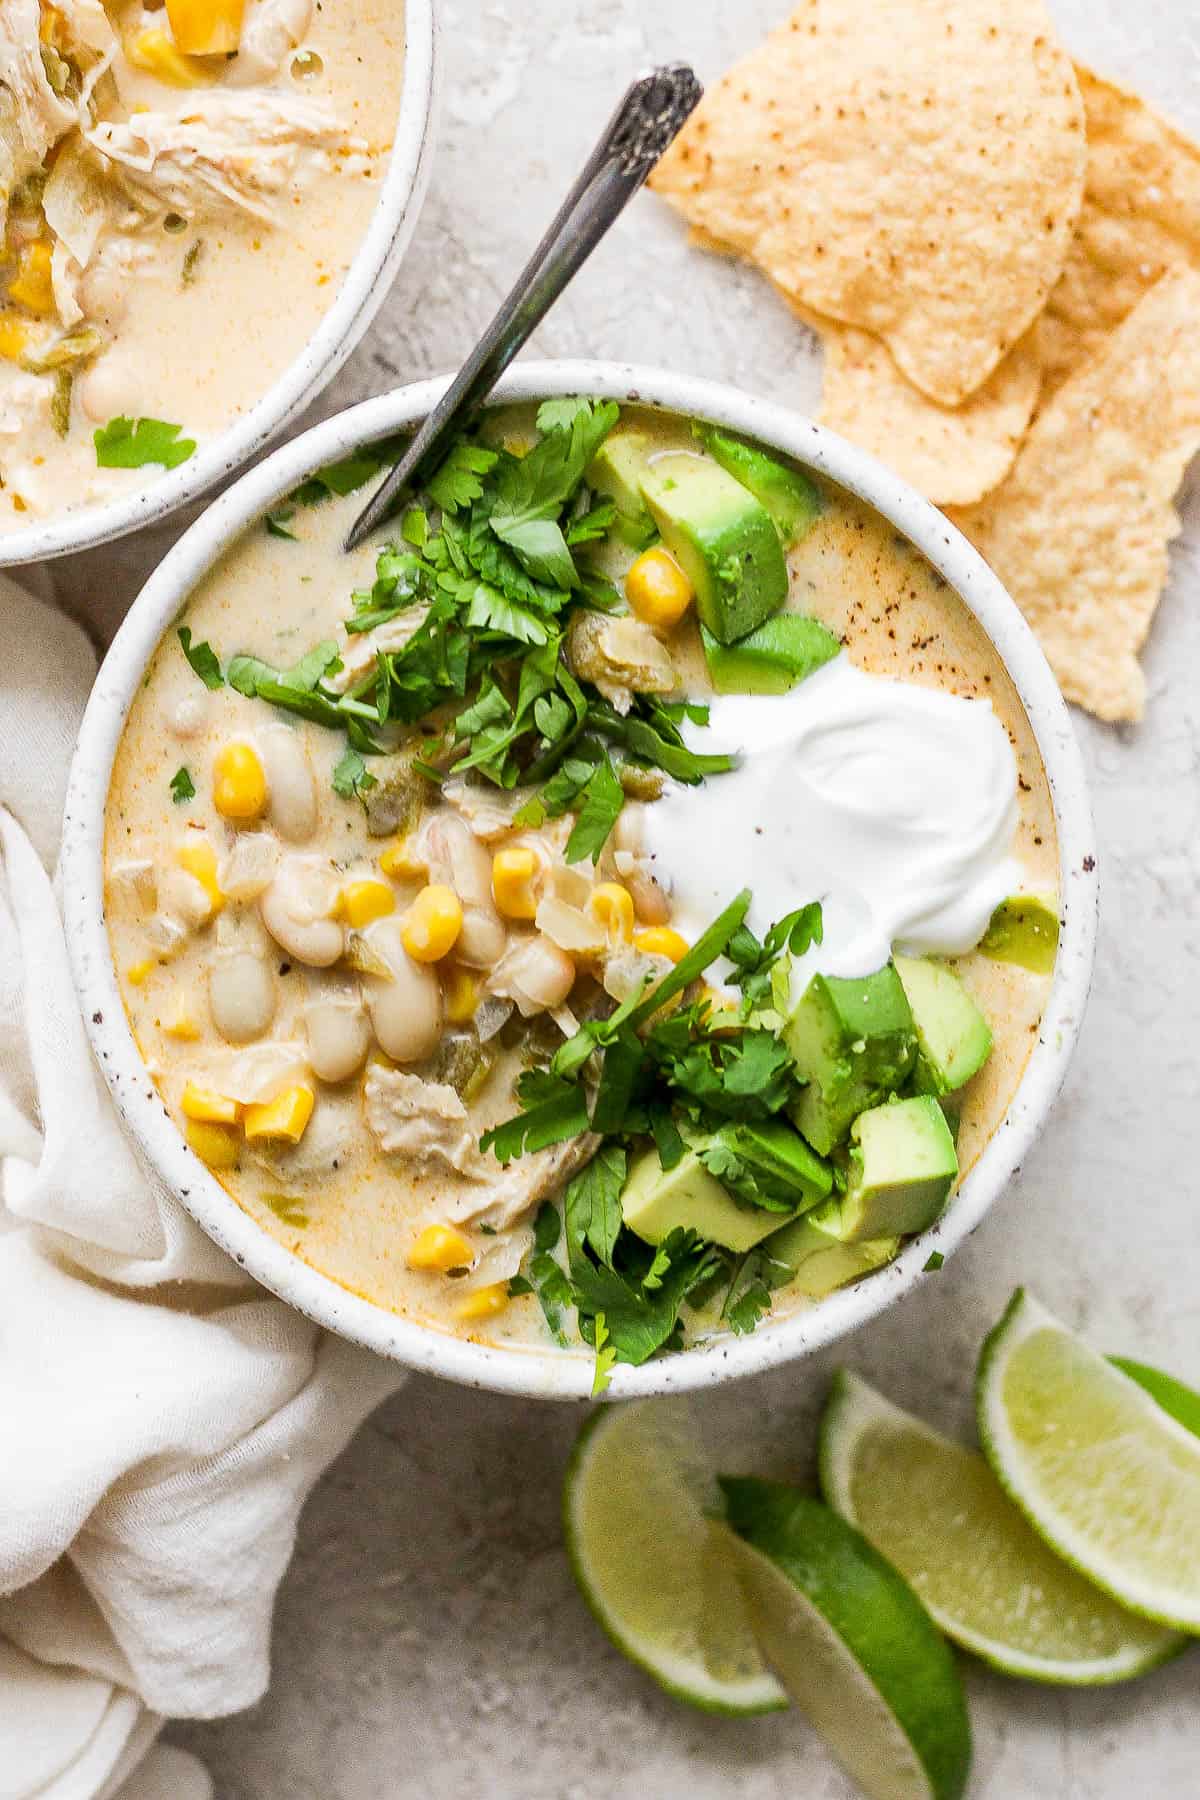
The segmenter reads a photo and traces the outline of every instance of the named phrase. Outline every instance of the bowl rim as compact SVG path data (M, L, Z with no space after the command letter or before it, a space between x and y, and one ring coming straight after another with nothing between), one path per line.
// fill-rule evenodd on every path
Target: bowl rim
M11 568L89 550L153 525L221 483L262 450L328 385L361 339L386 298L412 236L423 203L432 161L437 93L435 0L405 0L405 38L396 126L387 168L367 229L334 302L299 352L248 412L199 447L188 461L136 492L0 536L0 568Z
M1047 773L1058 830L1062 928L1057 963L1036 1044L1008 1111L942 1219L869 1279L741 1338L726 1336L637 1368L617 1366L606 1397L620 1399L691 1390L761 1371L823 1347L867 1321L922 1281L931 1252L946 1258L978 1225L1029 1151L1063 1082L1082 1022L1095 956L1098 882L1091 811L1083 765L1063 698L1031 630L993 572L946 518L873 458L805 417L735 389L677 373L613 362L558 361L518 365L496 388L494 402L508 403L582 392L708 419L792 456L877 509L925 555L980 622L1010 673L1031 723ZM479 1345L386 1311L310 1267L262 1230L190 1151L145 1071L121 1002L104 923L102 865L104 810L113 759L126 714L150 656L191 590L234 538L311 470L361 444L411 425L427 413L448 384L437 378L394 391L336 415L275 452L217 499L164 558L134 603L101 668L81 727L66 800L61 867L68 941L75 981L93 1051L127 1127L150 1164L201 1227L258 1281L320 1325L413 1369L496 1392L555 1400L586 1400L592 1388L591 1357L577 1351Z

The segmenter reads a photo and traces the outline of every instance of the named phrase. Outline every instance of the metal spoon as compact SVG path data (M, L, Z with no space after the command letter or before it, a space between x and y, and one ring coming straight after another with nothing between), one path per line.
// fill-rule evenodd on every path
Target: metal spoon
M344 547L351 551L398 509L405 495L433 472L449 446L449 440L476 411L557 298L641 186L697 104L703 90L692 69L683 63L661 67L633 82L540 244L463 368L351 528Z

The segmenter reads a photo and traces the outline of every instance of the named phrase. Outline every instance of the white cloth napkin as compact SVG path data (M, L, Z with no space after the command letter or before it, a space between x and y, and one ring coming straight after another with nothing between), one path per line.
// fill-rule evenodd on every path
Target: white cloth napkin
M57 856L67 765L96 661L79 628L0 575L0 1800L203 1800L212 1788L196 1760L154 1742L165 1716L213 1717L249 1706L267 1687L271 1608L307 1491L364 1418L402 1379L395 1367L329 1337L249 1282L135 1160L93 1065L73 993L52 876Z

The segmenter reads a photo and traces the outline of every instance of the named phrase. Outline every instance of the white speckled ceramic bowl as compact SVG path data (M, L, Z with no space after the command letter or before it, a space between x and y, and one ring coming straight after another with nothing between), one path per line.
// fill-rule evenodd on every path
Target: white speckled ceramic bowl
M526 365L508 374L496 398L510 402L581 392L658 406L715 421L791 455L874 506L925 555L980 621L1010 671L1034 729L1052 790L1058 830L1063 924L1057 965L1038 1041L1005 1119L938 1225L909 1244L893 1265L801 1312L642 1366L617 1368L609 1392L614 1399L692 1389L755 1372L822 1347L863 1323L919 1283L932 1250L948 1256L977 1225L1017 1170L1048 1115L1075 1046L1090 983L1095 949L1097 882L1091 815L1083 768L1062 696L1028 627L995 576L947 519L872 458L804 418L729 388L674 374L610 363L565 362ZM289 1254L244 1212L189 1150L150 1081L128 1028L109 951L103 915L102 847L104 811L113 759L129 706L156 645L190 592L235 537L313 469L369 440L416 424L439 398L444 383L428 382L361 404L286 445L221 496L170 552L139 595L101 669L81 730L67 800L62 859L67 926L77 988L93 1046L121 1114L143 1152L201 1226L262 1283L320 1324L413 1368L479 1387L549 1399L584 1399L592 1385L591 1355L554 1349L495 1349L470 1343L395 1315L356 1296Z
M361 339L389 292L416 225L428 183L433 151L437 85L435 0L404 0L405 47L399 108L391 156L371 222L335 300L304 349L247 414L200 447L188 461L134 494L0 536L0 567L12 567L86 550L153 524L200 497L260 452L326 387Z

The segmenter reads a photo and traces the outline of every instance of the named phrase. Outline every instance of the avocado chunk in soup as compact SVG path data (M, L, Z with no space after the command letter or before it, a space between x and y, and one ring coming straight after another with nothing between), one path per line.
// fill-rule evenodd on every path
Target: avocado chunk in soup
M386 164L401 86L404 16L389 0L345 0L324 9L307 0L169 0L165 7L89 0L4 0L0 24L0 532L135 492L253 407L309 340L334 298L368 226Z
M309 483L228 550L157 651L125 725L107 805L107 925L130 1024L164 1100L199 1157L262 1228L338 1283L428 1326L494 1343L635 1361L808 1304L883 1265L938 1215L1004 1115L1034 1042L1050 974L979 953L994 909L1011 894L1053 891L1057 854L1050 799L1032 732L1009 678L976 621L914 550L866 507L751 445L717 458L689 419L566 399L490 413L383 541L347 557L339 546L359 500ZM779 558L786 590L763 615Z

